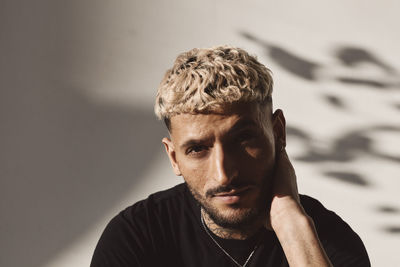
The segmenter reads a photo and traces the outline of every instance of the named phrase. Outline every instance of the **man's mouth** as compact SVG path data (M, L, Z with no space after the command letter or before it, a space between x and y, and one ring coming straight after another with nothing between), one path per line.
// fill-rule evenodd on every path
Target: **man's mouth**
M245 191L251 188L249 187L251 186L246 186L241 188L235 189L233 189L227 192L223 192L215 194L213 195L217 197L232 196L239 195Z
M227 192L223 192L219 193L213 195L213 198L225 204L233 204L237 203L241 200L242 196L249 192L251 188L250 186L244 186L246 187L236 188L238 189L233 189Z

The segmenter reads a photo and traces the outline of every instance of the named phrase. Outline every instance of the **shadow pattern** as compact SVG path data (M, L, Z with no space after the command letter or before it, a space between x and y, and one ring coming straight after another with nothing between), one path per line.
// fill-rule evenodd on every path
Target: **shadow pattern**
M381 59L374 53L363 48L343 45L336 48L332 55L339 64L332 66L293 52L288 49L258 37L248 32L239 32L242 37L258 45L265 51L265 55L285 71L297 78L313 82L320 82L327 77L336 82L348 85L349 90L355 88L359 90L370 89L386 92L400 89L400 76L397 70L388 63ZM300 128L288 125L287 130L288 138L294 138L300 141L303 148L302 153L295 158L296 160L315 164L330 162L343 163L354 161L362 156L368 155L377 159L398 164L400 163L400 156L378 151L375 146L374 134L378 132L400 134L400 125L374 125L346 132L334 138L331 145L326 149L319 148L308 131ZM340 181L352 186L367 187L373 186L367 179L357 172L352 172L332 170L323 170L321 176ZM341 97L322 93L322 100L329 105L339 111L347 110L346 100ZM394 214L399 212L399 208L390 206L380 206L378 212ZM384 231L393 234L400 234L400 226L387 226ZM367 65L378 74L373 77L364 74L362 67ZM357 74L351 76L340 74L335 74L337 69L348 69ZM399 112L400 106L397 102L390 106ZM318 75L325 72L325 76Z

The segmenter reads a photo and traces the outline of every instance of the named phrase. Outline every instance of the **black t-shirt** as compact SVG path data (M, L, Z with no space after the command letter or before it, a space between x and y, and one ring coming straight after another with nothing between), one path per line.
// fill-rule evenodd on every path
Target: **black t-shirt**
M110 221L99 240L92 259L91 267L172 266L203 266L212 267L235 266L231 259L220 249L205 231L200 218L200 207L184 183L167 190L150 195L147 199L140 201L121 212ZM313 220L323 247L334 266L370 266L368 255L362 242L356 233L336 214L324 208L321 203L310 197L301 195L301 202L306 212ZM257 243L257 248L247 265L248 267L263 266L288 266L286 258L278 240L274 232L264 229L248 240L226 240L213 236L222 247L242 265Z

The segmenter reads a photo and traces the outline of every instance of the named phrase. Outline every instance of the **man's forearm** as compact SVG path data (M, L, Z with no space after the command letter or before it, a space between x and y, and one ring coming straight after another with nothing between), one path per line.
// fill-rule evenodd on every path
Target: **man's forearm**
M283 249L289 264L291 267L296 266L332 266L319 240L313 221L304 211L300 204L295 201L287 200L283 205L282 209L274 215L271 225L276 234Z

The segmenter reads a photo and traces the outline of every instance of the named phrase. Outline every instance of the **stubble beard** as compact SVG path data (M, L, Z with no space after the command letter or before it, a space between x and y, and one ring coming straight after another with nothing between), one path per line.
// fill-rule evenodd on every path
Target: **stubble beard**
M190 191L194 198L198 203L210 219L216 224L224 228L241 230L253 225L257 222L261 220L265 220L267 215L268 210L270 206L271 198L270 190L267 189L271 187L265 180L260 189L259 194L257 198L253 207L248 207L244 208L239 206L235 204L230 206L231 212L227 215L220 211L204 196L199 193L188 184L187 184Z

